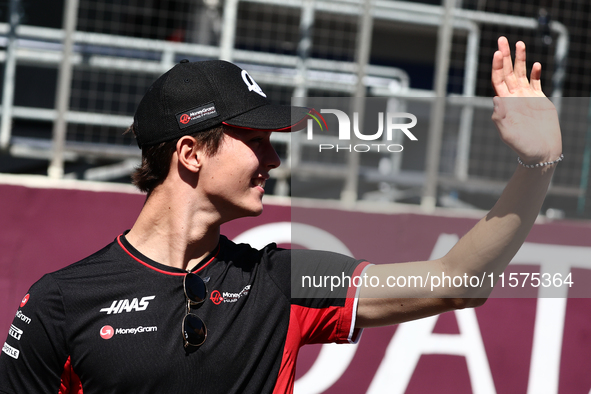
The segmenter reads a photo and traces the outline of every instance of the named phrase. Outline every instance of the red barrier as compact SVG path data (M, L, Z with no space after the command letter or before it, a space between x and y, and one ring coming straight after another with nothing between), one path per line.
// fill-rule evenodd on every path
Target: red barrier
M537 290L530 287L527 298L494 298L478 309L455 312L398 326L366 330L359 345L311 346L301 350L295 389L302 392L441 393L474 392L589 393L591 386L591 300L585 289L567 291L564 296L552 298L534 298ZM0 242L0 296L4 300L0 315L0 337L5 338L17 307L29 286L44 274L74 262L101 248L132 225L143 204L144 196L136 194L57 189L47 189L0 185L0 222L2 226ZM303 223L323 235L327 245L349 249L352 255L376 263L424 260L444 252L475 223L477 219L407 213L381 214L267 204L261 217L241 219L224 226L223 233L232 239L239 238L265 243L278 236L280 243L307 246L316 242L300 238L298 231L288 232ZM505 280L521 273L570 272L574 282L591 284L591 224L561 221L535 225L525 244L507 271Z

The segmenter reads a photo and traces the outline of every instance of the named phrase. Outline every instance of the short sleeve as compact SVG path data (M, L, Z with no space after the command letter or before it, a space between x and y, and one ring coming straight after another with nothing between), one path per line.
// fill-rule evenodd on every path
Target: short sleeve
M371 264L367 262L332 252L301 250L291 250L291 318L297 321L299 328L302 344L319 343L354 343L360 338L361 330L355 330L355 322L357 307L358 291L363 279L364 270Z
M61 294L57 285L50 275L46 275L32 286L21 302L9 330L9 334L4 344L0 358L0 391L8 393L57 393L61 384L61 375L64 369L64 365L68 359L64 329L65 325L65 314Z

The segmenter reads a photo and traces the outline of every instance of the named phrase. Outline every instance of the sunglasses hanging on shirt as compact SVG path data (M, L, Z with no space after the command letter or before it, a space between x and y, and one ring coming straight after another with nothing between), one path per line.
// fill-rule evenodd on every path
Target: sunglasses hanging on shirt
M207 328L201 318L191 312L191 306L198 305L205 301L207 294L207 288L202 278L196 274L188 273L184 278L183 283L185 296L187 301L187 309L182 324L182 332L185 349L189 346L200 346L204 343L207 336Z

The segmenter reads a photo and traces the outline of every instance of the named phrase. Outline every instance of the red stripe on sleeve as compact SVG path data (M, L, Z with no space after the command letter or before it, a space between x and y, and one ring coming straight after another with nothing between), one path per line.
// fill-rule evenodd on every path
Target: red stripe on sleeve
M354 324L356 312L356 305L357 287L351 286L348 291L344 306L333 306L325 308L313 308L297 305L291 305L290 314L290 319L279 372L273 394L293 393L295 378L295 370L299 348L305 344L318 343L347 343L356 342L362 329L355 329ZM360 276L364 269L371 263L363 262L356 267L352 277Z
M300 347L302 346L302 333L299 321L295 316L297 313L297 308L302 308L296 305L292 305L291 307L289 324L285 342L281 364L273 394L293 393L293 389L295 380L295 370L298 352Z

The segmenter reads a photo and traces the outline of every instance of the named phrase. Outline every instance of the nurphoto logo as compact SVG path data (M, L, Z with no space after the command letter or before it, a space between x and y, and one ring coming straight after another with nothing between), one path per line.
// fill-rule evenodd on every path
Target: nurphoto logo
M325 117L321 114L330 114L335 116L338 123L338 137L339 143L335 144L327 143L319 143L319 152L327 151L370 152L368 151L381 152L402 152L404 148L402 144L391 142L397 137L394 133L403 133L406 137L412 141L417 141L416 136L409 130L417 124L417 119L415 115L407 112L377 112L377 118L378 122L377 131L369 133L367 130L363 132L359 124L359 113L354 111L352 123L349 115L343 111L336 109L320 109L320 112L314 110L307 122L307 140L314 140L314 125L316 124L322 131L329 132L328 127ZM366 141L374 141L374 143L351 144L353 134L357 140ZM381 139L381 143L377 142Z

